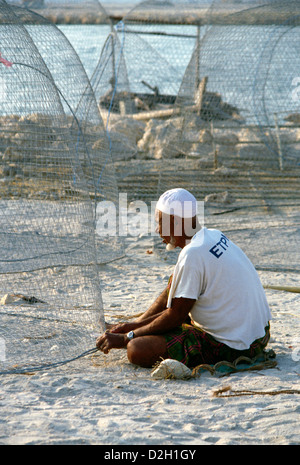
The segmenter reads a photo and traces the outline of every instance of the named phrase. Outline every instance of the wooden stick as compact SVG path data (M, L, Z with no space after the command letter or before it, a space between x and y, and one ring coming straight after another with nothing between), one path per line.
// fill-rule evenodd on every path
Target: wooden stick
M282 290L285 291L289 292L300 293L300 287L288 286L269 285L264 285L263 287L266 289Z
M215 171L218 167L218 151L215 144L214 139L214 132L213 121L211 121L210 130L212 138L212 143L214 158L214 169Z
M283 157L281 143L279 130L278 125L278 120L277 115L275 112L274 116L276 133L277 143L279 155L279 167L282 172L283 169Z
M197 111L198 116L200 116L202 105L203 97L205 93L208 77L204 77L200 82L196 93L195 100L195 104Z
M269 395L273 396L281 394L300 394L300 390L296 389L283 389L276 391L264 391L242 390L233 390L232 391L231 386L226 386L222 388L213 392L213 397L233 397L237 396L256 395Z
M175 108L171 108L163 110L157 110L146 112L139 113L131 115L127 115L127 117L137 121L141 121L146 120L158 118L165 118L180 114L181 110L181 108L177 107Z

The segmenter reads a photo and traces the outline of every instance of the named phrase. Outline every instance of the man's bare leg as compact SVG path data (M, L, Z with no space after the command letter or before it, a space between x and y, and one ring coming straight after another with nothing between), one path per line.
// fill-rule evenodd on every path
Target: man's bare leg
M152 367L157 361L161 361L163 359L168 358L168 355L166 341L164 336L148 335L150 336L144 336L133 339L128 343L127 348L127 353L128 359L131 363L147 368Z

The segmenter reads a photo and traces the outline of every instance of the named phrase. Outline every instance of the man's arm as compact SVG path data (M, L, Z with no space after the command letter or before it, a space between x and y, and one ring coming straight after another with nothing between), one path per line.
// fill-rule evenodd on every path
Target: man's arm
M195 299L183 298L176 298L172 300L172 306L161 313L157 317L151 321L146 321L144 325L141 326L135 330L135 337L140 337L146 335L157 335L164 334L170 331L185 322L195 302Z
M185 321L195 302L195 299L177 298L172 300L172 306L159 314L148 319L144 320L144 325L142 322L138 323L138 327L133 328L135 334L135 338L150 335L162 335L170 331L181 324ZM114 348L125 348L129 341L125 333L106 332L98 338L96 344L97 348L105 353Z

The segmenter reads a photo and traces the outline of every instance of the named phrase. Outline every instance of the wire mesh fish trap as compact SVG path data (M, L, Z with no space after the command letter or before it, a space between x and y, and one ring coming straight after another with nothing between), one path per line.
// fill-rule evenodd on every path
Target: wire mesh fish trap
M237 199L262 198L269 200L293 198L298 178L294 170L298 170L297 144L299 134L296 126L292 127L291 122L298 110L298 102L291 98L291 79L297 72L297 65L282 66L282 62L291 63L291 43L296 46L298 29L291 26L298 23L293 14L296 2L287 2L283 8L278 2L254 8L248 4L227 11L222 2L213 2L207 6L193 2L172 2L144 1L124 17L106 43L92 82L102 113L109 110L110 128L113 132L112 137L120 138L125 150L117 150L115 161L125 162L128 176L119 163L117 168L120 186L132 185L132 195L143 195L143 188L148 191L145 195L157 195L150 170L147 182L138 186L134 171L138 169L138 177L149 169L146 160L157 160L157 170L162 173L166 164L158 160L177 159L173 171L169 163L165 175L160 177L168 180L166 185L173 185L178 173L178 164L187 169L182 182L193 175L193 187L203 196L228 189ZM100 88L96 81L105 74ZM259 23L253 26L253 18L259 18ZM287 35L286 27L293 30ZM258 172L253 176L254 165ZM165 188L162 184L158 192Z
M240 209L257 214L251 226L245 213L243 226L224 221L224 227L239 239L238 232L253 227L255 223L260 231L259 242L264 254L254 253L249 243L246 248L257 266L299 270L298 260L288 260L293 254L299 234L299 219L297 215L299 203L299 142L297 84L298 64L299 7L294 0L282 4L276 1L266 5L251 3L228 6L218 0L205 5L195 2L176 2L149 1L143 2L126 15L115 27L115 32L99 63L94 77L105 74L106 91L95 92L103 112L110 108L110 129L124 134L124 151L119 150L115 163L119 188L133 198L155 200L160 193L175 186L187 188L193 192L198 200L206 200L206 224L214 224L214 214ZM283 250L279 233L283 220L290 239ZM272 252L268 248L268 229L272 226ZM274 212L281 215L279 222L274 218ZM291 53L297 55L292 60Z
M53 364L74 358L94 345L95 334L104 328L103 309L98 264L120 256L123 247L116 239L97 236L97 203L103 200L117 202L117 188L111 163L108 138L86 73L75 51L58 28L33 12L8 5L1 0L0 7L1 61L0 68L1 95L0 116L1 127L0 232L1 255L0 260L0 338L5 346L5 357L2 357L0 371L5 372Z
M182 178L183 185L190 185L197 197L205 197L207 223L213 225L217 224L241 245L258 268L265 269L299 271L298 259L294 255L299 234L299 149L299 128L290 122L299 112L299 102L293 97L291 84L298 71L299 50L297 46L299 34L297 12L300 8L295 1L283 3L275 2L257 7L248 4L238 6L236 11L223 12L220 17L220 2L214 2L205 20L209 26L198 42L186 71L177 99L178 111L183 118L182 133L186 143L185 151L187 160L193 159L194 165L185 164L185 172ZM218 220L208 214L219 210L237 210L241 207L241 217L237 212L232 220ZM164 183L165 189L173 178L170 172ZM288 241L283 241L280 230L289 237ZM252 214L242 214L242 208ZM296 56L291 60L291 49ZM257 248L252 247L255 241Z
M140 36L127 30L125 23L119 23L106 40L99 63L91 80L91 84L93 88L100 107L101 115L107 126L111 143L112 157L117 175L119 192L128 192L128 199L150 200L156 198L158 181L156 170L153 174L152 183L150 179L151 173L143 170L151 156L143 156L138 143L143 137L147 123L138 117L140 110L149 111L153 107L160 104L161 97L149 90L149 81L154 87L156 82L164 82L165 75L172 75L172 66ZM168 96L163 96L164 100L173 101L176 92L172 83L168 84L173 92ZM139 57L146 57L142 62Z
M129 199L153 200L157 198L159 179L157 175L160 169L161 150L171 151L175 158L178 153L171 150L171 145L166 146L165 141L154 142L156 129L153 124L155 119L160 123L167 119L176 130L171 117L183 74L192 54L195 40L195 28L182 32L182 26L174 27L157 22L156 10L159 6L159 13L179 12L181 4L149 1L141 3L114 26L103 48L99 62L91 81L103 119L107 124L112 144L113 160L115 165L119 189L128 193ZM162 138L170 131L161 125ZM153 159L157 160L157 166L153 167L151 163Z

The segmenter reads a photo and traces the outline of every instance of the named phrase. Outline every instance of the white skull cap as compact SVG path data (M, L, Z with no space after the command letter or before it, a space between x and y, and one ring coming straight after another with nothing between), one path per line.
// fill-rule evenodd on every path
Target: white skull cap
M195 197L188 191L182 188L175 188L167 191L161 195L156 205L156 209L164 213L177 216L181 218L191 218L197 215L197 202Z

